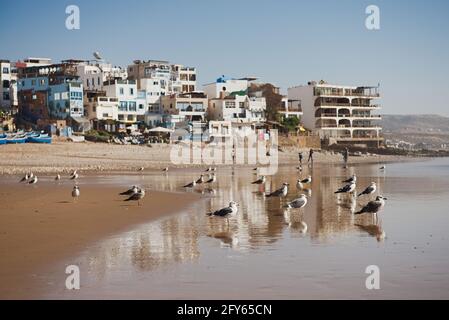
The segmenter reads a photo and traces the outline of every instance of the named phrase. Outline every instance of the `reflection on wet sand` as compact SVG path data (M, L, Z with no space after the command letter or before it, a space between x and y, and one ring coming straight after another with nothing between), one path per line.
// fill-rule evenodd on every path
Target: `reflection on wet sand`
M236 169L234 176L224 170L217 172L217 181L213 188L206 185L197 186L189 191L183 191L182 186L198 173L184 173L147 176L140 182L174 192L197 192L204 195L204 200L189 208L184 213L163 219L105 241L95 253L86 252L89 262L90 269L98 278L102 278L107 270L130 263L132 267L139 271L147 271L167 267L174 264L197 261L201 256L200 244L203 238L215 241L217 246L245 252L273 245L284 237L305 237L316 243L326 243L337 235L350 233L359 234L367 234L379 240L385 239L385 233L380 225L373 224L371 216L354 217L354 211L368 202L370 197L358 200L355 196L347 194L334 195L334 191L341 187L341 181L352 175L355 169L351 168L346 170L336 167L318 167L314 169L306 168L301 176L313 175L313 182L307 189L298 190L294 187L298 178L298 173L290 168L281 168L279 174L274 177L267 177L266 183L261 185L250 184L254 180L253 173L242 169ZM218 210L231 201L237 201L240 205L239 214L228 223L225 219L205 216L207 212ZM376 180L380 190L383 186L384 180L376 175L375 165L374 168L364 168L364 174L359 178L361 186ZM301 194L309 195L308 205L301 209L285 209L285 204L297 198ZM280 187L286 181L292 186L286 198L266 198L266 194Z

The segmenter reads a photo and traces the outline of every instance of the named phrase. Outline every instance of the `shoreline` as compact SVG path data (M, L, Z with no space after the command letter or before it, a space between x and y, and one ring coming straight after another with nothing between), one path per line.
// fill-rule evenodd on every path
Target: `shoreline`
M176 170L190 168L204 168L210 166L205 164L173 165L170 159L171 145L158 145L151 147L147 147L127 145L115 145L85 142L87 143L57 142L49 145L30 144L20 145L5 145L0 147L0 175L15 175L24 174L31 171L41 174L64 174L76 169L83 172L108 173L125 172L137 172L138 168L144 167L146 171L158 171L166 167ZM392 155L372 155L354 156L349 157L349 164L370 163L387 163L391 162L425 160L430 157L416 157ZM304 152L304 163L306 163L308 150L289 147L279 154L279 165L298 165L298 151ZM341 154L333 151L321 150L315 152L314 162L318 164L339 164L343 163ZM238 164L234 167L255 167L255 164ZM212 165L222 168L232 168L230 164Z
M70 194L71 185L55 186L43 183L35 188L0 183L0 200L4 209L0 212L0 255L2 255L0 281L0 298L4 299L31 298L37 296L40 285L50 273L55 272L63 274L65 270L53 270L62 261L72 257L105 238L131 229L135 226L154 221L183 211L184 207L192 205L201 199L201 195L151 191L138 207L136 203L123 203L123 197L117 194L124 190L111 186L82 185L81 196L76 203L72 202Z

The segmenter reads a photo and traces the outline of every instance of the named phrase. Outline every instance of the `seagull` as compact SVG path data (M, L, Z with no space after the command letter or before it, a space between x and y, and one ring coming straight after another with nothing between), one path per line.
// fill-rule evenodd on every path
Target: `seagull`
M298 190L303 190L304 188L304 186L300 179L299 180L298 178L297 183L296 185Z
M196 184L202 184L204 181L204 176L202 173L200 177L196 182Z
M342 193L353 193L355 190L356 186L355 182L350 182L350 183L339 189L335 192L335 194Z
M266 176L261 176L260 179L259 179L256 181L252 182L252 184L256 184L260 185L265 183L266 181Z
M120 195L132 195L138 192L139 191L138 187L134 185L133 187L128 190L124 192L120 193Z
M80 190L78 186L74 186L73 191L72 189L72 193L73 201L75 201L80 195Z
M236 216L238 212L238 203L231 201L228 207L212 212L207 213L207 216L212 217L212 216L217 217L226 218L228 221L229 224L229 217Z
M342 181L344 183L350 183L354 182L355 183L357 182L357 178L355 174L353 174L352 177L346 180Z
M354 214L358 215L366 213L372 213L377 214L385 205L385 200L387 200L388 199L380 195L376 197L376 200L372 201L371 201L364 207L359 211Z
M310 175L305 179L300 181L302 184L310 184L312 182L312 178Z
M288 203L287 202L286 208L295 208L299 209L305 207L307 204L307 199L306 195L302 194L301 193L300 197Z
M137 171L141 171L140 172L144 171L144 167L139 168Z
M71 180L75 180L79 178L79 177L78 173L74 172L76 173L70 177Z
M136 201L138 202L138 206L140 206L140 200L142 200L145 196L145 190L143 189L139 189L138 192L134 193L127 199L123 201Z
M29 175L27 174L19 181L21 182L25 182L29 180Z
M370 195L376 192L377 189L376 184L375 182L371 182L371 183L364 191L359 194L358 193L358 197L362 196L363 195Z
M282 187L275 191L265 196L270 197L285 197L288 193L288 188L289 184L288 183L284 183Z
M212 174L212 176L209 180L204 183L208 184L215 183L216 181L216 175L214 174Z
M217 171L217 167L214 167L212 171L216 172Z
M193 181L193 182L182 187L185 188L192 188L196 186L196 181Z
M76 170L72 171L72 173L70 175L70 177L72 177L76 175L77 174L77 170Z
M206 172L212 172L213 171L212 167L210 167L206 170L204 171Z
M37 176L33 176L35 177L31 178L29 182L27 183L31 184L35 184L39 181L38 180Z
M168 172L169 170L169 168L167 167L162 170L164 172Z
M302 166L298 166L296 169L301 172L302 172L303 169Z
M385 170L386 169L386 165L384 165L380 167L380 170Z
M32 179L34 177L34 173L32 172L30 172L29 177L29 179Z
M60 174L56 174L58 175L55 177L56 182L57 181L61 180L61 178Z

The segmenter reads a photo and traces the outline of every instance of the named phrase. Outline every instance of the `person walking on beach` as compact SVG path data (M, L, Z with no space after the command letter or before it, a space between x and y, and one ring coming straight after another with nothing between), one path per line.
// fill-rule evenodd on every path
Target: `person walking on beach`
M303 154L302 152L301 152L298 153L299 163L302 168Z
M347 147L346 147L344 151L343 152L344 168L348 168L347 167L349 156L349 151Z
M308 163L312 165L310 166L313 166L313 158L314 150L312 149L310 149L309 154Z

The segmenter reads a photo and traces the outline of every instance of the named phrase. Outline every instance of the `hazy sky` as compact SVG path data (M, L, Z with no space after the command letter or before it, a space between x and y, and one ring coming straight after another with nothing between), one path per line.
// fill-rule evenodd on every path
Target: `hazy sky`
M368 1L346 0L292 1L234 0L223 1L207 0L162 1L144 0L108 1L104 0L34 1L0 1L0 58L15 60L30 56L51 57L56 61L69 58L90 59L93 51L99 51L111 64L125 66L137 59L161 59L198 67L199 85L213 81L222 74L233 77L254 76L277 85L285 92L288 87L322 79L332 83L355 85L381 85L383 113L436 113L449 116L449 1L399 1ZM81 13L81 30L70 31L65 28L65 7L71 4L79 5ZM365 28L365 9L370 3L380 7L380 31L370 31Z

